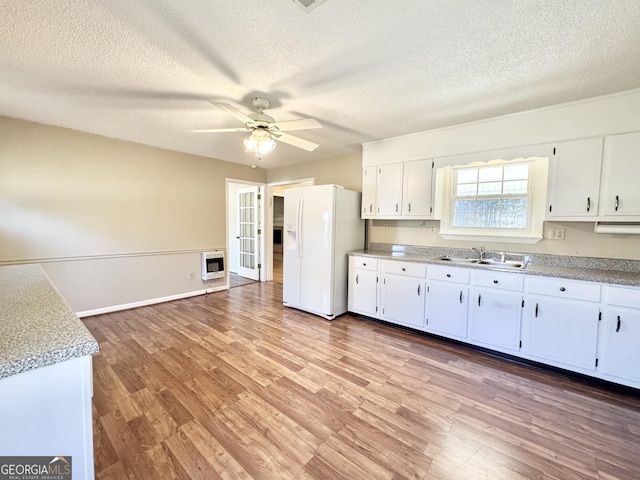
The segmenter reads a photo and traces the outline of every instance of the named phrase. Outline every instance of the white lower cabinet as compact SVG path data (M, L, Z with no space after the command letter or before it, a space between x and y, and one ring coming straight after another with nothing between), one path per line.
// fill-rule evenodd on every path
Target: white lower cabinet
M460 340L467 339L467 319L469 270L453 267L434 266L428 266L427 272L428 278L427 313L425 325L425 330L433 333Z
M596 369L598 333L600 314L600 285L595 283L587 283L561 279L536 277L529 279L527 314L523 322L523 352L527 358L585 374L593 374Z
M515 354L519 352L520 348L522 310L524 305L523 288L523 275L478 271L473 273L472 278L473 287L470 300L469 319L469 341L474 344L506 353Z
M609 287L609 297L603 329L603 346L600 364L604 378L613 381L640 388L640 289L636 288L616 287Z
M349 257L349 311L538 362L640 389L640 288L619 286L510 272L382 259L355 255Z
M378 308L378 260L370 257L364 257L350 256L349 261L348 308L349 311L373 317L377 316Z
M425 290L425 265L416 263L391 261L382 261L381 307L381 318L394 323L414 328L424 329Z

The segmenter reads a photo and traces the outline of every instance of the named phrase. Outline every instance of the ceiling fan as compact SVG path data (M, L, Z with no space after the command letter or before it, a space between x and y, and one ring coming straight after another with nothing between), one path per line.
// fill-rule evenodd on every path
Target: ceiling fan
M258 113L244 114L229 104L210 101L212 104L232 115L244 123L245 127L212 129L202 129L192 130L193 133L251 132L251 136L244 141L246 151L255 152L259 159L275 147L274 139L308 151L314 150L320 145L283 132L289 131L319 128L323 127L317 120L309 118L277 123L274 118L264 114L263 111L270 107L271 103L268 99L260 97L254 97L251 104Z

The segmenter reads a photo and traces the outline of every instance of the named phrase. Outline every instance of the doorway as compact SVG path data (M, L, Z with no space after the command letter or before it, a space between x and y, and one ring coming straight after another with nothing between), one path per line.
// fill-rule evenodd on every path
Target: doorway
M265 185L258 183L227 179L227 233L229 284L230 288L260 281L264 281L266 277L264 269L265 235L263 234L264 216L263 200Z

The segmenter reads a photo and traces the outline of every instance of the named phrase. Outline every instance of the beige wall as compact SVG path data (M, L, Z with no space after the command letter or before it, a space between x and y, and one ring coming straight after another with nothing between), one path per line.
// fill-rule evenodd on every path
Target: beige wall
M226 247L226 213L225 178L232 178L260 182L266 182L266 171L212 159L179 153L60 128L0 117L0 264L42 260L47 271L72 307L78 312L165 296L177 295L205 288L200 278L199 250ZM116 288L111 282L121 282Z
M356 155L346 156L330 159L304 163L282 167L268 169L267 174L267 179L268 183L277 183L310 178L315 178L315 185L326 184L334 184L341 185L350 190L358 191L362 191L362 156L359 154Z

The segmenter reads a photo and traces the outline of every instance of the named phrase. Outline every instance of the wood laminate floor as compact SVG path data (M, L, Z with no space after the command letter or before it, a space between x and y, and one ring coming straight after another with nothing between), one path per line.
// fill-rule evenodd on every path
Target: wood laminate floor
M268 281L209 295L88 318L84 322L100 343L100 353L94 356L94 386L93 409L96 477L102 479L292 479L298 480L511 479L640 479L640 397L613 392L372 321L344 314L332 322L281 306L282 284Z

